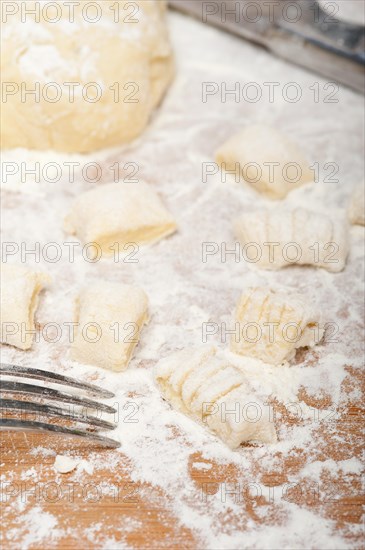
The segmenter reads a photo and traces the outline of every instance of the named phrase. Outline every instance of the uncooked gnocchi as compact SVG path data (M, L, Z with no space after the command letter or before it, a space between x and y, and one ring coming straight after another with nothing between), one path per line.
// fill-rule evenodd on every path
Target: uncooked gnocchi
M271 270L279 269L291 264L310 265L323 268L332 272L338 272L344 269L348 252L348 227L346 221L339 219L335 221L325 215L317 213L301 208L291 210L277 209L250 212L241 216L235 223L234 230L237 238L243 247L243 257L249 262L261 268Z
M34 271L23 266L17 265L1 264L1 304L0 308L1 326L1 343L14 346L22 350L29 350L33 344L35 328L34 317L38 304L40 291L50 282L50 277L44 273Z
M312 347L322 339L324 331L320 324L321 317L319 312L305 301L303 297L298 294L290 294L284 290L276 291L264 288L248 288L241 296L236 308L235 319L239 329L231 337L230 347L233 352L241 355L254 357L268 363L279 364L294 357L297 349L301 347Z
M365 184L359 184L355 189L352 195L348 211L349 217L350 222L355 225L365 225Z
M175 353L160 361L155 370L155 380L160 389L163 396L171 403L174 408L206 426L232 449L239 447L241 443L249 441L257 441L267 443L276 442L277 438L274 424L270 417L269 407L265 405L250 393L249 382L241 370L230 364L224 359L218 357L215 347L203 347L196 349L188 349Z
M65 221L65 231L76 235L84 243L93 243L98 246L91 249L90 256L97 257L98 253L97 247L107 255L114 254L119 246L119 251L127 250L129 245L133 243L138 245L157 241L175 232L176 226L174 219L166 209L157 194L146 183L113 183L100 186L77 197L68 216Z
M247 127L232 137L220 147L216 153L216 160L225 170L235 171L237 176L271 199L277 199L284 198L289 192L305 183L313 181L313 172L298 147L275 129L259 125L255 125Z
M122 371L127 368L134 349L138 342L141 329L148 320L148 298L142 289L133 286L116 283L101 282L92 285L81 292L76 301L74 321L76 325L75 338L71 350L71 358L78 362L93 365L115 371Z

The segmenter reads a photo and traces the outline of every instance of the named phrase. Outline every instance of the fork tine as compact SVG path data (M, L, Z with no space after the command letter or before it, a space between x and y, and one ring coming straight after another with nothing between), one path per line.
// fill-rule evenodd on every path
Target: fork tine
M63 385L81 389L95 396L98 396L102 398L111 398L115 396L115 394L109 391L94 385L78 381L72 378L55 373L26 367L8 364L0 364L0 375L11 375L21 377L25 377L33 379L37 379L51 382Z
M112 414L116 412L115 408L105 404L81 397L75 396L71 394L67 394L51 388L17 382L0 380L0 391L3 392L22 394L24 396L31 394L57 401L64 402L103 411Z
M60 407L51 406L27 401L21 401L9 399L0 399L0 410L15 411L25 413L35 412L44 414L46 416L51 416L60 419L64 418L65 419L90 425L92 427L96 427L107 430L112 430L116 428L116 424L91 416L84 416L72 413Z
M90 440L103 446L112 448L116 448L120 446L119 442L104 436L99 435L95 433L84 430L72 429L57 425L48 424L39 422L23 421L12 419L0 419L0 431L15 430L25 431L37 433L44 432L48 432L57 433L69 436L74 436Z

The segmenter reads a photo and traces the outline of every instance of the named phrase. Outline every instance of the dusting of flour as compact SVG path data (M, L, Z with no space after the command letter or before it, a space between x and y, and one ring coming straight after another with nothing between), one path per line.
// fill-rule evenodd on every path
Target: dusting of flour
M231 258L222 264L219 254L201 263L202 242L225 242L233 247L231 221L243 212L268 204L251 189L228 181L222 184L219 173L202 183L202 162L212 161L215 149L243 125L254 122L270 123L301 144L312 162L339 164L338 182L333 182L322 169L319 183L304 186L288 195L287 206L308 206L327 213L345 210L353 187L362 176L362 98L344 87L338 90L339 103L314 102L310 87L317 81L323 91L324 81L238 39L174 13L169 19L177 57L177 79L144 137L127 147L87 156L17 151L5 153L3 161L43 162L99 162L103 174L99 185L112 181L110 167L114 162L138 164L138 177L153 185L177 220L179 231L175 236L138 252L138 263L114 263L110 258L90 265L77 250L72 264L63 243L74 240L62 232L62 221L74 196L96 185L83 181L80 167L76 169L75 181L38 182L31 175L22 183L17 175L10 177L3 191L2 240L43 247L51 241L60 244L64 255L57 264L28 257L28 265L50 272L54 283L42 298L36 318L41 326L49 321L62 325L73 320L73 300L81 286L102 279L140 285L150 297L151 322L144 330L129 369L119 375L69 362L66 332L53 344L42 339L27 355L10 348L2 349L2 360L58 371L101 384L114 391L121 410L127 401L136 404L134 422L121 421L114 435L121 443L120 450L93 452L86 456L86 465L68 474L73 482L92 481L102 472L124 475L139 489L147 510L160 509L157 521L166 530L172 516L176 531L190 534L192 547L213 550L296 548L336 549L357 548L361 531L357 521L340 521L328 503L330 497L352 495L361 470L356 431L340 417L349 405L359 405L360 392L357 380L362 355L363 227L350 228L351 253L345 271L336 275L312 268L290 267L275 273L261 272ZM327 338L311 351L299 352L293 363L278 368L238 359L258 391L274 403L279 441L274 446L244 447L235 453L191 420L172 410L161 398L153 382L152 370L158 359L180 348L202 344L202 322L228 323L243 286L280 285L302 293L321 308L324 318L337 327L337 338ZM15 540L20 548L61 544L64 536L76 541L80 535L77 526L60 522L56 508L50 512L45 501L34 507L14 498L4 510L3 523L10 514L19 515L18 523L4 534L5 544ZM256 103L228 101L222 104L218 93L203 104L201 96L202 82L225 82L232 88L236 82L299 82L304 97L293 105L279 95L273 104L264 99ZM111 550L138 547L133 534L148 530L148 511L137 520L124 509L113 517L111 530L105 515L83 529L84 543ZM35 479L43 462L56 481L61 477L52 468L56 454L44 444L31 450L38 467L33 470L23 465L25 479ZM174 532L165 540L150 542L149 548L171 548ZM17 481L11 470L1 476L2 483ZM217 334L207 342L224 348ZM63 509L70 522L74 508ZM300 488L300 499L290 493ZM345 492L339 493L339 479Z

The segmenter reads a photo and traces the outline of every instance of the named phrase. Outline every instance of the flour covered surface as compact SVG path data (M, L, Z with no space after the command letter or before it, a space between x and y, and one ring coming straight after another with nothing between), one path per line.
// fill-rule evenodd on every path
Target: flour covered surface
M89 182L80 175L71 182L65 172L56 184L42 179L29 187L18 178L16 192L3 191L2 240L25 244L29 250L39 242L40 262L27 255L28 268L50 273L55 283L39 300L37 320L56 323L45 332L38 326L39 341L26 353L4 345L2 361L64 372L114 391L119 408L118 427L113 435L122 443L119 451L85 450L69 440L63 442L42 436L2 434L1 479L8 491L1 521L9 526L4 534L4 546L29 547L132 549L208 548L216 550L267 549L358 549L361 545L361 444L359 440L363 315L363 226L353 226L348 231L349 253L343 270L335 273L312 266L289 265L279 270L252 269L244 257L236 252L232 221L253 211L279 206L247 186L228 178L224 182L220 168L209 178L202 177L202 164L214 162L214 151L245 126L258 123L272 126L298 143L309 163L319 162L319 181L297 187L285 197L285 208L313 210L339 224L338 211L345 216L354 182L361 181L363 100L358 94L341 87L333 96L339 103L324 101L331 90L321 78L279 60L251 44L173 12L168 19L177 62L177 76L163 104L142 139L122 149L107 150L103 155L71 157L82 165L98 161L103 173L100 182ZM181 350L200 347L204 344L214 346L249 379L253 394L274 413L277 443L246 443L233 451L208 429L170 406L157 390L152 373L158 362ZM115 181L110 166L117 162L122 166L132 162L138 165L137 179L150 185L175 219L179 231L149 247L140 247L135 257L104 257L90 261L78 238L65 233L61 223L78 195ZM150 323L144 327L127 370L116 373L71 361L68 354L71 346L66 323L74 321L73 302L82 289L102 281L141 287L149 298ZM302 295L308 306L314 304L323 313L325 335L314 347L299 349L289 363L279 366L228 353L232 315L243 291L249 287L280 288ZM202 83L219 81L231 87L238 83L257 82L263 89L263 99L257 103L229 100L222 104L220 92L202 101ZM295 104L285 101L280 88L273 104L265 94L264 82L295 82L301 86L302 98ZM68 474L56 474L54 467L56 454L88 461L89 471L78 468ZM58 162L62 169L71 158L49 152L38 157L43 162ZM61 256L57 262L47 261L47 243L59 243ZM18 151L19 160L35 159L34 152ZM213 252L205 260L203 243L214 243ZM314 101L313 84L318 83L321 101ZM10 263L20 262L20 252L8 257ZM74 259L70 261L70 245L74 242ZM222 257L224 247L235 252ZM215 329L207 332L206 322Z

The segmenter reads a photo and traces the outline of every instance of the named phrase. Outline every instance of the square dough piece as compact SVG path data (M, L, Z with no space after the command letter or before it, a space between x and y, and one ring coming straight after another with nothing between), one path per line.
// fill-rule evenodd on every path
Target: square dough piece
M269 413L269 407L265 405L253 395L247 378L240 369L228 363L226 359L218 357L215 347L202 347L195 349L189 349L177 352L160 361L155 369L155 380L164 398L169 401L175 409L190 417L197 422L207 427L232 449L238 448L242 443L250 441L257 441L265 443L273 443L277 441L276 430Z
M356 225L365 225L365 183L358 185L355 189L351 197L348 213L351 224Z
M50 277L45 273L37 272L20 265L1 264L1 303L0 307L1 327L1 343L11 345L23 350L29 350L32 346L35 335L28 331L35 331L34 315L38 305L40 291L50 282Z
M259 287L247 289L241 296L237 305L235 316L235 321L239 326L238 334L232 334L230 348L232 352L242 355L253 357L265 362L278 365L294 357L297 349L301 347L312 347L322 339L324 331L320 326L321 315L298 294L290 294L284 290L278 291Z
M75 317L74 321L78 324L75 330L75 338L71 348L71 359L84 364L92 365L119 372L127 369L130 360L134 349L138 342L141 329L148 320L148 298L142 289L128 285L116 283L101 282L92 285L81 292L76 301L75 308Z
M313 181L313 172L310 168L308 163L297 146L273 128L259 125L254 125L247 127L224 143L216 152L216 161L225 169L236 172L240 178L271 199L282 199L292 190L306 183Z
M106 255L111 255L114 251L109 248L118 242L122 250L125 245L132 243L139 245L155 242L175 232L176 228L176 223L161 201L158 195L146 183L141 182L137 183L114 183L102 185L77 197L72 206L71 211L65 220L65 230L69 233L76 235L84 244L96 243ZM94 258L97 257L97 250L95 250Z
M331 272L338 272L344 270L348 253L348 225L345 219L332 219L328 216L301 208L290 209L278 208L267 210L261 210L250 212L241 216L234 224L234 230L236 237L241 244L243 257L248 259L249 263L262 269L275 270L294 264L307 265L324 268Z

